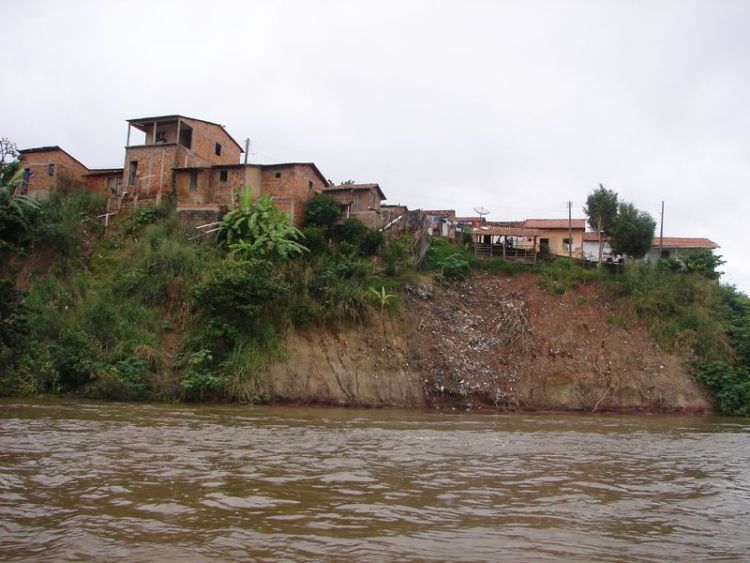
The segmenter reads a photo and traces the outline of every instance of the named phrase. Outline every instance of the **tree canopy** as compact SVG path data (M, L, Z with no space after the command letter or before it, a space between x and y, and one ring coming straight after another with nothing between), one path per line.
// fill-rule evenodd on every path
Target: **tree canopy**
M632 258L642 258L651 247L657 222L649 214L636 208L631 202L621 202L619 206L616 218L611 231L610 245L617 254L625 254Z
M337 221L341 214L341 209L337 201L329 195L325 194L318 194L309 200L305 208L305 219L308 226L319 226L329 228Z
M599 188L588 195L584 209L588 219L588 223L591 228L597 232L602 232L606 234L610 234L615 224L618 212L618 196L615 191L607 189L600 183Z

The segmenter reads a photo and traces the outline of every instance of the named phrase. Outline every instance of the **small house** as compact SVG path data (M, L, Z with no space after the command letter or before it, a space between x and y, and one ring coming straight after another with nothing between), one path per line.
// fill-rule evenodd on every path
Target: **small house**
M422 213L428 225L428 234L434 236L439 236L452 239L455 238L456 216L455 210L422 210Z
M537 239L537 251L543 254L550 254L555 256L581 258L583 257L583 237L586 225L586 219L526 219L523 223L523 227L542 231Z
M87 167L64 150L58 146L45 146L20 150L20 166L23 170L21 184L16 188L18 192L29 196L39 201L46 201L53 192L71 192L86 188L86 181L85 176L89 171Z
M707 238L677 237L663 237L662 239L655 237L652 242L652 246L644 259L654 261L661 259L678 258L683 255L690 252L706 250L714 250L720 248L719 245Z
M334 198L342 207L344 219L355 218L370 227L381 227L385 224L381 212L381 204L386 198L378 183L369 183L367 184L345 184L326 187L324 192Z

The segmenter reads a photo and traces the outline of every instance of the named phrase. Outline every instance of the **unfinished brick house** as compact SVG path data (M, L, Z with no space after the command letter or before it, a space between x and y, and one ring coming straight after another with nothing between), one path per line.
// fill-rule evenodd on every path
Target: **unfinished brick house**
M218 165L198 167L183 167L173 169L174 177L174 192L176 196L178 212L208 218L207 213L218 212L233 205L235 194L246 186L251 188L254 199L269 194L275 205L281 210L287 213L294 224L301 224L304 219L304 204L316 194L321 193L329 183L313 163L283 163L266 165L252 164Z
M47 199L52 191L83 188L109 196L108 210L116 211L122 208L147 203L158 204L164 196L172 198L181 217L189 223L217 219L223 211L234 204L236 193L249 185L255 198L270 194L275 204L296 224L303 223L305 202L328 187L329 183L314 163L239 164L243 149L219 124L180 115L165 115L127 120L128 128L123 168L89 169L58 146L43 147L19 151L25 172L21 190L40 200ZM362 199L362 207L378 209L384 194L375 184L378 197Z
M20 165L23 170L22 181L17 190L40 201L46 201L52 192L58 191L63 192L74 191L86 187L86 180L85 176L89 171L87 167L58 146L47 146L20 150Z
M379 185L375 183L367 184L344 184L325 188L325 193L333 197L342 206L344 218L356 218L366 225L372 227L380 227L384 224L381 214L381 204L386 198Z

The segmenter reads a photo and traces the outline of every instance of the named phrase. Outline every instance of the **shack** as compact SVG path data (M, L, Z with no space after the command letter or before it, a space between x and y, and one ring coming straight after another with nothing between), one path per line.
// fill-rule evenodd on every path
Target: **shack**
M473 230L472 235L474 242L475 256L480 257L495 256L502 257L506 260L531 264L536 264L537 256L537 240L543 234L543 230L516 226L481 226Z

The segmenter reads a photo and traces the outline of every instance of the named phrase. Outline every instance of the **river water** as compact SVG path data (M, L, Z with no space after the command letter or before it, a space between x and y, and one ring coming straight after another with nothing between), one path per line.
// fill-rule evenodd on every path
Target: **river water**
M409 411L239 406L188 406L4 399L0 404L0 558L57 561L69 559L99 561L206 560L602 560L750 560L750 420L729 418L535 414L453 414Z

